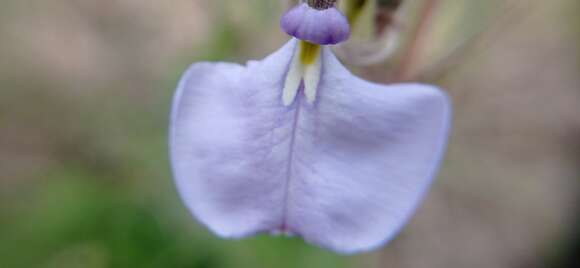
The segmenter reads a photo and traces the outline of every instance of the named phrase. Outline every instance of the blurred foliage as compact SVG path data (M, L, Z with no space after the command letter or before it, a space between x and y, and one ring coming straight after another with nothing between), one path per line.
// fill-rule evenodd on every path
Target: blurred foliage
M222 267L304 267L306 259L310 265L313 260L321 267L342 267L340 258L316 249L306 247L298 240L262 237L240 242L215 241L207 232L181 217L183 212L174 209L182 207L174 197L163 203L158 199L138 198L128 192L128 188L86 171L68 166L62 170L55 170L46 175L47 181L38 185L22 204L12 205L12 211L0 211L10 220L3 223L0 232L0 267Z

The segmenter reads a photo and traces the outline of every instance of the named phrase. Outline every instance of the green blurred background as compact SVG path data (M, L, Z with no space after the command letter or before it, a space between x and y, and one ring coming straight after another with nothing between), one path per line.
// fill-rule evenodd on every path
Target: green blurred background
M461 267L580 267L580 53L580 3L575 0L514 0L498 1L443 0L436 14L431 34L423 40L425 49L417 68L425 67L466 39L473 40L458 59L425 80L443 86L455 101L455 126L447 158L433 190L411 223L393 243L377 252L354 256L340 256L305 244L301 240L266 236L239 241L219 240L193 220L178 198L169 169L166 139L170 101L179 76L191 62L203 60L244 61L265 56L288 39L278 28L278 19L285 5L277 0L0 0L0 267L392 267ZM381 81L393 62L352 70L370 80ZM401 31L413 23L413 8L402 18Z

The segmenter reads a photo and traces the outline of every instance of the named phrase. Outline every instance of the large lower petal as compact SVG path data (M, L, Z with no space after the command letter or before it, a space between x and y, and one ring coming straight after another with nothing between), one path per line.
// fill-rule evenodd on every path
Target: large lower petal
M389 241L401 230L422 200L436 173L443 155L449 130L451 110L449 100L445 94L433 86L418 84L397 84L388 86L370 83L353 76L341 65L327 47L323 55L323 72L317 101L312 106L303 100L299 102L300 108L291 162L286 215L288 228L301 235L310 242L345 253L352 253L378 247Z
M251 62L246 66L224 63L194 63L183 76L174 98L171 125L170 144L173 169L180 194L188 207L199 220L220 236L227 237L241 237L264 231L270 231L281 225L284 210L283 199L287 182L286 173L295 109L281 105L281 86L296 44L292 42L261 62Z
M282 104L282 84L296 44L293 40L262 62L252 62L247 66L219 63L195 63L183 77L174 100L171 129L171 152L173 168L180 193L188 207L198 219L216 233L225 237L241 237L261 232L286 232L300 235L310 242L341 252L350 253L377 247L392 238L403 226L421 200L437 169L446 141L450 112L447 97L433 86L415 84L386 86L366 82L355 77L345 69L327 48L323 55L323 72L316 101L309 105L301 91L292 105L287 107Z

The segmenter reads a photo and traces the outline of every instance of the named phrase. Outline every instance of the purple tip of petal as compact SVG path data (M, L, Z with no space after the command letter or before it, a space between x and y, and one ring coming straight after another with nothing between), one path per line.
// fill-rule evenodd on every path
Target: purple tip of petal
M302 40L322 45L328 45L337 44L347 40L350 36L350 26L345 16L335 7L323 10L318 10L311 7L304 3L291 9L285 13L281 20L281 28L288 34Z

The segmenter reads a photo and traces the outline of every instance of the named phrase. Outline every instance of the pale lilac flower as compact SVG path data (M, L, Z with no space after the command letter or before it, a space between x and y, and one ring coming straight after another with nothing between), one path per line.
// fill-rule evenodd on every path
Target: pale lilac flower
M260 233L281 233L300 236L309 242L342 253L353 253L372 249L387 243L401 230L422 200L436 173L444 151L450 123L451 108L447 96L434 86L419 84L396 84L387 86L368 82L354 76L339 62L328 47L293 39L262 61L251 61L245 66L229 63L197 63L192 65L181 80L174 98L171 120L170 146L173 169L179 191L187 206L199 221L221 237L240 238ZM319 23L309 27L327 23L322 16ZM303 32L318 32L307 29Z

